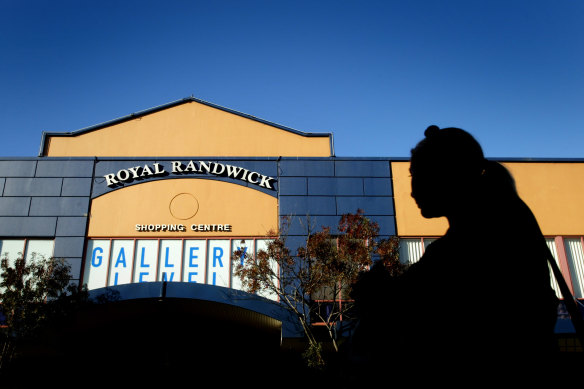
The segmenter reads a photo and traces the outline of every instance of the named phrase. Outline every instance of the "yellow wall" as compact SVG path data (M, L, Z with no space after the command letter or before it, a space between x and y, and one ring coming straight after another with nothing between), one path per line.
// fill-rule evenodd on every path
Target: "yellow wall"
M514 177L519 194L535 214L544 235L582 235L584 228L584 163L515 163L504 163Z
M510 162L504 164L514 176L519 194L536 216L544 235L554 236L559 235L581 235L584 230L584 208L582 204L584 200L584 163L558 163ZM397 232L399 236L442 236L448 228L448 224L445 218L431 219L423 219L415 202L411 197L411 184L409 174L409 162L392 162L392 169L396 212Z
M192 101L117 124L74 136L48 136L45 156L99 156L122 157L127 156L146 157L169 156L177 157L184 156L243 156L299 156L331 156L331 140L329 136L317 137L307 137L196 102Z
M167 236L180 237L235 236L265 236L269 230L278 231L277 199L259 191L238 185L215 180L195 179L167 179L139 184L116 190L92 200L89 225L88 237L162 237ZM186 232L136 232L135 224L184 224L187 228ZM190 224L229 224L233 226L232 232L194 232L190 230Z

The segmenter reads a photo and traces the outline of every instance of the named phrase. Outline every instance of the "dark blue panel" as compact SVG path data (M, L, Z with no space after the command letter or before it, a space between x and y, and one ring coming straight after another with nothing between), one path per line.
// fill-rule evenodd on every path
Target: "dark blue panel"
M331 233L336 234L338 233L338 224L341 216L322 216L314 216L310 219L312 232L320 231L324 227L330 227Z
M390 177L389 161L361 161L357 160L353 161L345 161L335 161L335 176L342 176L365 177Z
M62 178L7 178L5 183L4 194L6 196L59 196L61 193Z
M381 196L392 196L392 183L390 178L364 178L364 195Z
M338 233L338 224L340 217L338 216L326 216L320 215L318 216L311 216L309 220L307 220L306 216L294 216L292 217L288 231L288 235L291 237L296 236L306 236L310 228L313 233L321 230L323 226L331 227L331 233L335 234Z
M270 185L272 185L274 189L269 189L255 184L249 183L247 183L246 187L251 188L249 189L257 190L264 193L274 197L277 197L278 193L279 182L277 180L274 180L270 181ZM220 177L222 178L219 179L229 182L233 184L239 185L243 182L239 180L234 180Z
M302 177L281 177L279 181L279 186L280 184L279 191L280 195L307 195L307 179Z
M280 214L285 215L336 215L336 205L334 197L314 196L280 196L279 200Z
M306 235L294 235L290 236L290 235L286 237L286 245L291 251L292 255L296 255L299 247L306 247Z
M64 196L89 196L91 191L91 178L63 178L63 185L61 195Z
M55 240L54 256L60 258L77 257L81 258L83 255L85 237L56 237Z
M337 197L337 210L338 214L355 213L358 209L362 209L365 215L394 215L392 197Z
M3 194L4 186L5 182L5 178L0 178L0 196L4 195Z
M81 270L82 258L78 257L79 258L64 258L66 263L71 267L70 273L71 275L71 279L78 280L80 279L81 274Z
M367 216L370 220L378 223L379 227L379 235L381 236L396 235L395 216Z
M280 161L280 176L334 176L334 163L330 160L321 161L309 160L286 160L284 159Z
M35 172L37 161L0 161L0 177L33 177Z
M27 216L29 211L30 201L30 197L0 197L0 216Z
M277 178L278 174L277 165L277 161L267 161L245 160L220 160L216 162L218 162L226 165L230 165L236 167L242 167L252 172L257 172L264 175L278 179ZM204 158L200 160L206 161ZM196 162L199 160L193 160ZM188 163L188 159L186 162Z
M57 222L56 236L85 236L86 227L87 221L87 217L59 217Z
M89 198L85 197L36 197L31 199L30 216L85 216L88 212Z
M338 195L342 196L347 195L363 195L363 180L359 178L313 177L315 178L308 178L308 195Z
M83 161L85 160L78 160L64 161L60 160L56 161L40 160L37 165L36 176L39 177L92 177L93 173L93 161L91 160Z
M55 233L56 221L56 217L0 217L0 235L7 237L53 237Z

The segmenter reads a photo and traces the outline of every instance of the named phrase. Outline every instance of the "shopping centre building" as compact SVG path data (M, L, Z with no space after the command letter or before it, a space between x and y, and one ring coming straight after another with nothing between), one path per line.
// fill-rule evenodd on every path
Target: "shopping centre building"
M177 311L196 315L199 322L228 323L271 334L276 338L297 336L298 329L284 311L274 309L272 294L260 297L241 292L241 282L233 275L230 254L239 248L251 253L266 247L269 231L278 232L282 218L292 216L287 242L292 249L300 246L307 232L307 215L315 226L337 226L340 215L360 210L380 226L380 237L400 236L402 261L414 262L421 256L427 244L447 230L445 219L423 219L410 194L409 162L407 158L335 157L332 134L302 132L190 97L73 132L44 132L38 158L0 158L0 252L8 257L40 255L66 258L76 282L85 283L94 294L108 287L118 291L121 301L142 302L167 298L182 302ZM584 225L584 159L498 159L514 174L520 195L532 209L575 296L584 299L584 268L583 247ZM136 304L123 306L117 313L122 316L140 311ZM569 321L559 318L557 333L571 333Z

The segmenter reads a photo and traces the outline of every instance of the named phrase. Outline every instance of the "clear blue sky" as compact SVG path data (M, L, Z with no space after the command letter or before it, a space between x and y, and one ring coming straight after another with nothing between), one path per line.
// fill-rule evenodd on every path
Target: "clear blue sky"
M476 135L489 157L584 157L584 0L518 0L286 1L156 1L0 0L0 156L37 156L42 131L73 131L186 97L192 96L302 131L333 132L337 156L407 156L429 124L461 127Z

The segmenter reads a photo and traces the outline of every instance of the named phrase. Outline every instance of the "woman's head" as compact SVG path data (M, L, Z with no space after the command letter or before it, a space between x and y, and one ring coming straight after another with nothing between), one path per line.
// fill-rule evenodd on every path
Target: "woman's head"
M429 126L425 132L425 137L411 152L412 195L420 208L423 216L428 218L433 217L447 216L460 209L461 205L467 202L474 192L486 166L486 161L480 144L467 132L458 128L448 128L440 129L436 126Z

